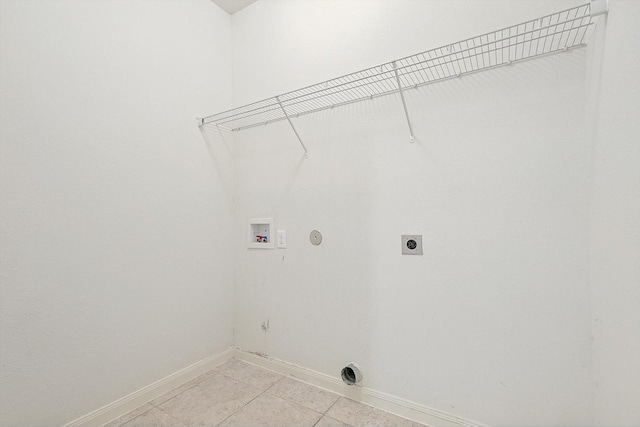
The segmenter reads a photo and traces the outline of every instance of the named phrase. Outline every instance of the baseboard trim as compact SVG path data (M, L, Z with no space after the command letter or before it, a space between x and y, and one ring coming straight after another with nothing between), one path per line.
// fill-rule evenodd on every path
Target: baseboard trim
M231 347L220 353L212 355L155 382L123 397L111 403L89 413L66 424L61 427L99 427L115 419L177 387L231 359L236 352L235 348Z
M343 383L340 379L267 356L262 354L247 352L236 348L235 358L260 366L285 375L294 377L312 385L389 412L408 419L434 427L489 427L485 424L470 420L391 395L367 387L349 386Z
M460 417L366 387L348 386L338 378L260 354L243 351L235 347L231 347L225 351L208 357L104 406L66 424L61 427L99 427L143 405L148 402L233 358L239 359L285 375L294 377L312 385L423 424L434 427L490 427L485 424Z

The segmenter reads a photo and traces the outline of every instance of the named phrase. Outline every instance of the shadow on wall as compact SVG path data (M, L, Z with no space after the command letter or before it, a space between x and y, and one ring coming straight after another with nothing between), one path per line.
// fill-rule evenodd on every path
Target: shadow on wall
M237 300L243 302L237 317L236 344L246 350L258 352L321 372L331 373L339 379L341 369L348 363L366 360L368 311L372 304L367 289L372 280L368 251L356 250L360 247L371 247L369 239L375 239L371 222L372 164L367 146L372 129L366 129L363 136L360 126L352 126L349 132L344 131L352 121L352 114L359 114L362 107L354 105L342 107L332 123L322 119L325 114L303 116L294 119L294 124L309 151L308 159L286 120L245 130L236 134L236 189L237 235L243 236L246 218L265 216L273 217L276 228L287 230L287 248L270 251L253 250L238 246L236 276ZM322 244L315 246L309 241L310 231L318 229L323 235ZM261 326L268 318L270 327L265 332Z
M459 415L498 424L517 424L523 417L548 426L557 422L552 408L568 394L588 402L589 335L584 270L586 183L588 156L583 141L584 118L576 113L584 103L584 51L572 51L408 91L406 101L417 141L411 145L401 99L395 94L301 116L292 120L310 153L306 159L290 126L283 121L234 133L231 151L217 129L206 129L213 158L232 153L234 162L236 232L236 295L235 343L244 350L260 353L339 378L342 367L353 361L362 366L362 385ZM246 218L273 217L275 228L287 230L287 248L268 251L246 249ZM400 235L423 234L424 256L402 256ZM308 240L312 229L323 232L322 244L314 247ZM588 403L570 415L580 425L588 412ZM555 343L576 342L559 354ZM557 309L564 306L579 307L573 311ZM415 367L407 378L405 366ZM478 396L491 396L491 405Z
M226 194L227 198L232 200L234 196L234 187L233 178L234 170L233 163L234 157L233 146L234 136L232 131L215 126L205 125L199 126L199 130L203 138L216 172Z

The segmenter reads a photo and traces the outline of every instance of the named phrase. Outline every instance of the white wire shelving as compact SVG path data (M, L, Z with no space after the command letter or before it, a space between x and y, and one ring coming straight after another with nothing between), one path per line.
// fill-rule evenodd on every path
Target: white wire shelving
M396 60L226 111L197 119L200 126L213 125L232 131L237 131L284 120L288 121L306 154L306 148L291 119L303 115L360 101L396 93L400 94L410 134L410 142L414 140L413 132L403 93L406 90L538 57L585 46L595 26L596 16L607 12L607 0L595 0L590 3L544 16L515 25Z

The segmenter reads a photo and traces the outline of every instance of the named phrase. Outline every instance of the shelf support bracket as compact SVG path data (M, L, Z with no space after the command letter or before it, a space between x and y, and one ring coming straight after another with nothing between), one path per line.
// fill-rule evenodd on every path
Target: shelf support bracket
M305 153L305 158L309 157L308 156L308 151L306 147L300 137L289 116L281 102L279 96L275 98L281 109L292 129L297 138Z
M400 94L405 115L409 129L410 135L410 142L412 143L415 141L412 128L411 122L409 116L408 111L405 100L402 87L397 69L395 60L392 64L396 79L398 88Z
M608 0L591 0L590 5L590 16L593 17L604 14L607 14L609 9Z

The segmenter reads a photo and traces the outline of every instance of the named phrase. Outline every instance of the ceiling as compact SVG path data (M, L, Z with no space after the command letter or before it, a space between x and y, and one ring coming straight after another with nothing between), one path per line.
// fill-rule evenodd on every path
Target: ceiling
M212 0L213 2L228 13L233 14L245 8L258 0Z

